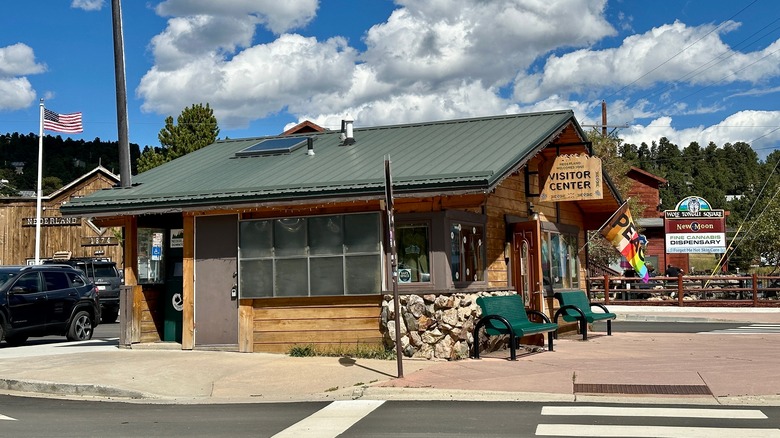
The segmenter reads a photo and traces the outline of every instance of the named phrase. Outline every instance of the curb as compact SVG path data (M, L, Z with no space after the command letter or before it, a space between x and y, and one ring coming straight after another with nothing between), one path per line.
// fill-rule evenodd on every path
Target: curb
M86 397L93 397L139 399L149 398L149 396L141 392L122 389L106 386L87 384L71 384L47 382L43 381L8 379L0 379L0 390L19 392Z

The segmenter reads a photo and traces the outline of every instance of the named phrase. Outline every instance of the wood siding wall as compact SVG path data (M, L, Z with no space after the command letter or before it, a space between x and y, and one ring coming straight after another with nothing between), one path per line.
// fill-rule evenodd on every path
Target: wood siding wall
M161 292L155 288L144 286L134 302L134 307L137 317L140 322L139 327L141 343L149 343L160 342L162 338L163 316L163 311L161 299Z
M353 349L359 344L377 347L382 346L382 335L380 331L380 311L382 299L381 295L367 296L312 298L285 298L253 300L252 320L253 334L252 341L254 352L262 352L286 353L294 346L312 346L321 351L330 349L340 351Z
M11 265L23 265L30 259L35 258L35 246L36 226L23 226L27 218L35 218L37 214L37 200L33 198L0 198L0 264ZM103 257L110 257L121 268L123 261L121 245L105 246L82 246L81 237L100 237L87 223L85 219L78 219L80 225L41 226L40 258L51 258L56 251L71 251L74 257L92 257L97 250L105 251ZM59 211L60 205L74 197L83 196L114 185L115 181L97 172L93 177L60 194L55 198L42 201L42 217L62 217ZM118 229L108 229L102 236L114 236Z

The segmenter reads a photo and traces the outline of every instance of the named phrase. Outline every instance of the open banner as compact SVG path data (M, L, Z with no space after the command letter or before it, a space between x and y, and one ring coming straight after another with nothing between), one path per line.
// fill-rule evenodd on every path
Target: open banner
M631 215L627 201L617 211L612 217L599 231L623 255L633 268L637 274L645 283L648 282L649 274L644 262L644 250L640 241L640 237Z

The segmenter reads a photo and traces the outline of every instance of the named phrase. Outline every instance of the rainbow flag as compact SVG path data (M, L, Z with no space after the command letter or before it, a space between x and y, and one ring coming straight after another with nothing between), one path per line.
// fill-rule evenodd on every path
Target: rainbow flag
M639 277L646 283L649 281L649 274L644 262L644 250L640 242L638 232L631 215L627 203L624 203L599 231L625 257Z

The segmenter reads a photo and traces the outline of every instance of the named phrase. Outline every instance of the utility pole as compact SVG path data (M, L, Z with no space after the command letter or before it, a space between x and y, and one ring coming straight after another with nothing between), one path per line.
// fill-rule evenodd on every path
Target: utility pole
M602 119L602 123L599 125L589 125L585 124L581 125L582 127L597 128L601 128L601 133L604 138L608 135L607 128L611 127L616 129L621 128L628 128L628 122L623 125L608 125L607 120L607 107L606 102L602 99L601 107Z
M112 0L112 11L114 55L118 131L119 160L120 174L120 183L121 187L129 187L132 185L131 176L130 153L128 134L127 99L126 94L125 62L124 57L121 6L120 0Z

